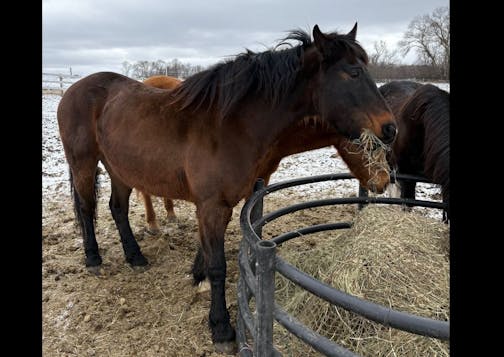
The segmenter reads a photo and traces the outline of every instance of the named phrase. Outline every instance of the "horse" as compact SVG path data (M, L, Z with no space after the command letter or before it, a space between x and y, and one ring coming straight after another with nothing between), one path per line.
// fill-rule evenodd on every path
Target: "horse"
M148 263L133 235L128 218L130 195L133 187L151 195L189 201L196 205L201 251L196 257L194 266L201 267L203 271L193 271L194 282L198 283L207 277L211 287L211 301L208 321L214 346L217 351L227 353L235 350L235 331L231 324L225 296L226 261L224 251L224 235L234 207L254 186L260 160L290 125L308 116L317 116L346 138L367 148L369 141L373 143L371 150L380 145L390 145L395 138L397 130L394 116L367 70L368 55L356 39L357 27L356 23L349 33L323 33L316 24L311 35L301 30L291 31L276 47L262 52L247 51L189 77L172 91L154 88L120 74L109 72L100 72L84 77L67 89L58 106L57 117L61 139L70 171L70 183L76 216L82 230L86 268L95 274L102 262L95 233L96 180L97 165L100 160L109 174L112 189L109 206L119 234L126 260L132 267L146 267ZM388 179L381 182L375 180L369 189L379 190L388 183Z
M361 185L368 185L373 178L381 181L387 179L388 170L382 170L378 167L371 167L372 170L366 169L366 159L362 152L350 149L352 143L316 116L312 116L294 123L284 131L278 140L271 147L261 160L258 171L258 178L262 178L267 186L271 176L277 169L282 159L287 156L302 152L321 148L333 145L338 151L354 176L359 179ZM152 234L156 234L160 231L150 195L140 192L142 196L146 213L147 230ZM173 77L161 75L146 78L143 83L150 86L165 89L173 89L183 81ZM168 220L172 221L176 218L173 202L170 198L162 197ZM253 192L249 192L243 199L247 199Z
M445 222L449 217L449 164L450 148L449 125L450 121L449 102L449 93L431 84L424 84L408 81L393 81L380 87L379 90L387 101L395 116L398 124L398 135L392 146L389 162L391 166L396 168L397 172L423 176L432 182L441 186L442 200L447 204ZM401 189L401 197L415 199L416 182L405 180L399 182Z

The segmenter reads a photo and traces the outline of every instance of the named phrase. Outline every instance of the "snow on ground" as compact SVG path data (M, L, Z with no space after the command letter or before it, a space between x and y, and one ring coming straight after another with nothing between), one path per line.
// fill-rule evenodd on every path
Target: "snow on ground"
M42 95L42 179L43 197L49 197L52 199L57 198L64 192L69 194L68 178L68 168L60 138L56 114L58 104L61 98L59 95Z
M43 131L42 150L43 157L42 170L43 201L63 201L68 202L70 193L68 167L60 139L56 115L57 107L61 98L59 95L42 95L42 127ZM339 156L330 157L337 152L334 148L329 147L288 156L282 160L277 171L271 176L270 183L274 183L295 178L325 174L349 172L347 166ZM313 199L321 197L346 197L357 194L358 184L356 180L343 180L339 182L325 182L300 186L288 190L294 190ZM425 184L417 184L417 199L440 200L440 190L437 185ZM108 190L110 186L109 179L102 165L100 164L103 173L100 177L100 184ZM437 218L441 218L440 211L414 208L420 212L424 212ZM449 91L449 83L432 83L443 89ZM384 83L378 83L379 87ZM287 196L290 191L286 191Z

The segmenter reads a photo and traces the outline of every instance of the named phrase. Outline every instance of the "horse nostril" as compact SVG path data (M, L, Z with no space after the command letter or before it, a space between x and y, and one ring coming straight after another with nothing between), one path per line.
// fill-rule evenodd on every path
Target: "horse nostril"
M391 143L394 139L396 135L397 129L395 124L389 123L388 124L384 124L382 127L383 139L382 141L387 144Z

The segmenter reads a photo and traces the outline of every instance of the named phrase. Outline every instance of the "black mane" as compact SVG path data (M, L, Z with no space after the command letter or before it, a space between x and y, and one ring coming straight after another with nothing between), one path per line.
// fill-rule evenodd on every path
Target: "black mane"
M302 54L306 48L312 45L311 37L307 32L298 29L292 31L273 48L266 51L257 53L249 50L238 55L233 59L219 63L206 70L189 77L173 91L173 103L181 103L181 109L197 110L201 107L207 110L215 109L221 121L227 117L245 96L254 95L272 105L278 104L286 97L295 82L301 63ZM367 55L360 45L348 36L335 33L324 34L330 39L338 43L340 50L357 57L367 63ZM294 46L290 44L289 40L301 42ZM278 49L283 45L289 45L288 49Z

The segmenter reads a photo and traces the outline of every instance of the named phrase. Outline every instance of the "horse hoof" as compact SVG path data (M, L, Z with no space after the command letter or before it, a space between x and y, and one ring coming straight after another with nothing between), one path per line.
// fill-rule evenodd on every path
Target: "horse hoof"
M98 267L102 264L102 260L100 255L96 254L91 254L87 256L86 255L85 262L86 267L93 267L98 266Z
M143 267L148 265L148 261L140 252L139 254L135 254L134 256L127 258L127 262L133 267Z
M211 286L208 280L209 279L206 279L202 281L198 284L198 289L197 293L200 294L202 294L210 291L211 290Z
M150 269L150 266L148 265L144 266L132 266L132 269L137 273L143 273Z
M89 272L94 275L98 276L101 275L101 266L99 265L95 266L88 266L86 267L88 271Z
M155 236L159 234L160 232L160 231L159 227L151 226L150 227L146 227L146 232L151 235Z
M216 352L223 354L235 355L237 352L237 346L235 342L233 341L228 341L226 342L218 342L214 343L214 345Z
M177 220L177 216L175 215L167 215L167 222L172 223L176 222Z

